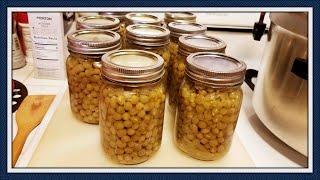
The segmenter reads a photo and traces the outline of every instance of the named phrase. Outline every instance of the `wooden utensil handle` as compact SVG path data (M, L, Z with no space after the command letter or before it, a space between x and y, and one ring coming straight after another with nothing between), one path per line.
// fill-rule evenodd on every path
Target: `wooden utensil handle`
M12 147L12 166L14 167L21 153L23 147L25 143L28 136L29 132L18 130L17 134L14 139L12 145L13 149Z

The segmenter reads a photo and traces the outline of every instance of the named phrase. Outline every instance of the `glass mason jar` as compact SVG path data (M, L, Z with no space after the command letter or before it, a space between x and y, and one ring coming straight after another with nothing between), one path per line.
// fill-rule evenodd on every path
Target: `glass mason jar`
M164 21L167 26L170 22L186 22L195 23L196 21L196 15L190 12L166 12L165 14Z
M178 53L178 45L179 37L183 35L202 34L204 34L207 28L203 25L197 23L187 22L172 22L167 25L170 32L170 42L169 46L170 58L168 72L168 81L169 85L172 77L172 72L171 74L172 68L172 62L175 60Z
M100 69L101 65L100 63L102 55L113 50L120 49L120 35L112 31L95 29L91 29L87 30L78 30L68 36L68 49L70 54L66 62L66 68L68 80L70 99L70 103L72 111L77 118L78 119L87 123L95 124L99 123L98 99L100 84L101 84Z
M136 164L141 163L147 160L157 152L161 144L163 125L165 102L165 88L162 82L164 73L163 60L159 55L151 52L139 50L120 50L105 54L102 58L102 65L103 83L100 92L99 104L100 116L100 126L101 142L104 150L109 157L116 162L123 164Z
M226 48L226 43L220 39L215 37L210 36L203 34L199 35L187 35L181 36L180 35L178 47L179 45L178 52L176 58L172 59L171 72L170 77L171 77L170 81L169 98L169 104L174 107L176 105L179 89L180 86L184 77L185 71L185 65L186 57L192 53L199 52L207 51L210 52L220 52L224 53Z
M122 48L124 46L123 43L124 43L123 39L124 35L124 31L121 28L120 20L117 18L109 16L103 15L98 15L96 16L87 16L79 17L76 22L76 28L77 30L84 29L100 29L109 30L115 32L117 32L121 37Z
M169 34L170 34L169 30L163 27L154 25L134 24L133 25L129 25L126 29L126 37L127 35L126 44L126 49L134 49L150 51L155 53L159 55L163 58L164 62L164 67L166 71L165 75L164 76L164 83L167 84L168 70L170 60L169 41L170 43Z
M200 52L189 55L187 59L186 74L185 79L180 88L179 95L177 119L175 125L175 142L177 146L191 157L202 160L214 160L218 159L227 153L230 147L234 131L240 110L243 95L240 87L244 79L246 69L246 65L242 62L220 53Z

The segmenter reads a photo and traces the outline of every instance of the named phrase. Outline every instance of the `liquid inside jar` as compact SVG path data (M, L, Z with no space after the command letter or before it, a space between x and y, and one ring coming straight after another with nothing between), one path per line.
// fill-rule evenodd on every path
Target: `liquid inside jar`
M175 127L175 141L178 147L183 151L194 158L202 160L215 160L220 158L227 153L230 147L240 110L243 95L240 87L217 89L196 84L186 78L182 83L179 96L178 114Z

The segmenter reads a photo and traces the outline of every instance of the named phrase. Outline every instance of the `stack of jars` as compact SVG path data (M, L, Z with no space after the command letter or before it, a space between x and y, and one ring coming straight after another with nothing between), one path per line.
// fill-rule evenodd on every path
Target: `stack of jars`
M151 158L160 148L162 136L166 94L168 88L170 104L177 108L177 116L175 122L175 141L178 148L192 157L203 160L214 160L224 155L229 149L240 109L242 98L242 92L240 86L243 81L246 66L242 62L223 54L227 45L220 39L205 34L206 27L200 24L195 23L196 18L195 14L182 12L166 13L164 23L156 16L145 13L113 13L100 13L100 15L80 17L77 21L77 30L68 36L68 47L70 54L66 63L70 97L70 106L76 118L86 123L99 124L102 144L104 150L110 159L122 164L138 164Z

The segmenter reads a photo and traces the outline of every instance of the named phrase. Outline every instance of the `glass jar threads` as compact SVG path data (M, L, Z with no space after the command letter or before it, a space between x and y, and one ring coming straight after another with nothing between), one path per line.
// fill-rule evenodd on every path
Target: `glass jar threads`
M220 53L200 52L189 55L187 59L186 72L185 79L181 85L179 93L178 112L175 127L175 141L177 146L183 151L194 158L202 160L215 160L221 157L227 153L231 144L232 138L240 110L242 99L242 91L240 86L243 82L246 69L246 65L242 62Z
M95 15L97 16L87 16L79 17L77 20L76 24L76 28L77 30L84 29L101 29L113 31L119 33L120 37L121 35L121 40L123 39L124 35L124 31L122 30L121 29L120 24L120 20L117 18L109 16L99 15ZM124 43L122 40L122 45Z
M140 24L132 24L134 25L129 25L126 29L126 49L134 49L145 50L153 52L157 54L161 55L164 60L164 67L167 68L169 63L170 57L170 53L168 47L170 41L169 37L170 33L169 30L163 27L154 25Z
M188 35L182 36L179 38L178 51L176 58L172 59L171 72L170 77L169 101L170 105L176 105L179 88L182 82L184 76L185 70L185 62L188 55L192 53L204 51L215 52L220 52L224 53L225 52L226 44L225 42L218 38L202 34L203 35Z
M124 17L126 17L125 24L126 26L134 24L142 24L159 25L160 27L161 23L161 19L158 17L154 15L145 13L129 13Z
M167 12L166 11L164 20L167 25L171 22L196 22L196 15L190 12Z
M100 126L101 142L104 150L111 159L122 164L137 164L147 160L160 148L162 136L165 100L165 88L162 82L164 73L163 60L159 55L151 52L139 50L120 50L105 54L102 58L102 73L103 81L101 89L99 102L100 106Z
M109 51L115 50L120 48L120 35L112 31L95 29L91 29L87 30L78 30L68 36L68 49L70 54L66 62L66 68L68 80L70 99L70 103L72 111L77 118L78 119L87 123L98 124L99 120L98 102L99 88L101 83L100 72L100 63L102 55Z

